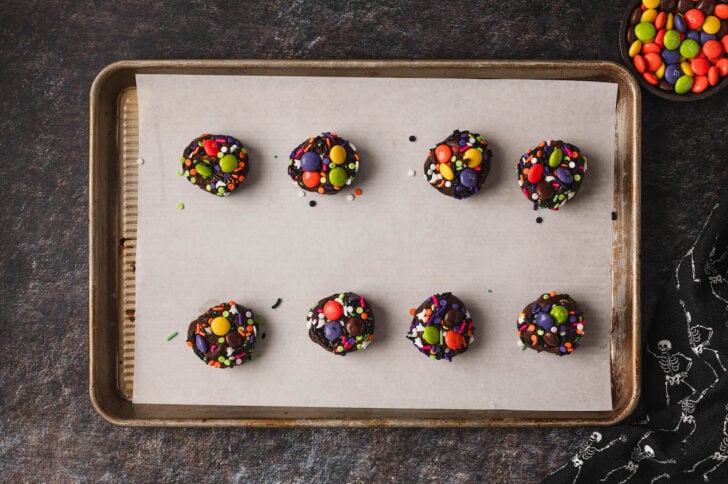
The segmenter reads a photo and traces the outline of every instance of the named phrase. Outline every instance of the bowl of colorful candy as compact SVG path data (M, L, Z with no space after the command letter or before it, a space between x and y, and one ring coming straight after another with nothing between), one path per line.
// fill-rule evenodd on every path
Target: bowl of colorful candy
M647 90L660 97L677 101L693 101L707 98L728 86L728 0L633 0L628 6L623 19L620 34L620 47L623 59Z

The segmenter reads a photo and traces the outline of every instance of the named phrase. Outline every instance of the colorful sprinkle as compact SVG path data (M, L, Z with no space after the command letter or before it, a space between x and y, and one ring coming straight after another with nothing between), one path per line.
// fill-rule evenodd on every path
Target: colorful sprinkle
M233 192L239 185L245 181L249 170L249 162L246 149L240 141L227 135L218 135L204 134L191 142L185 149L180 161L185 169L183 174L191 183L208 192L218 196L226 196Z
M343 188L351 184L359 168L359 156L354 145L347 140L340 137L335 133L326 132L318 136L310 138L303 142L290 153L289 160L288 173L294 183L304 190L324 194L336 194Z
M416 309L411 309L410 313L413 317L406 337L411 340L416 348L430 359L438 360L443 359L450 361L457 355L466 351L473 340L474 327L470 315L462 301L450 293L434 294L428 298Z
M441 193L459 199L465 199L479 192L489 172L492 155L487 143L480 134L456 130L451 135L429 151L423 168L426 180ZM409 176L414 176L414 170L409 170Z
M174 332L168 336L167 336L166 340L169 341L170 341L180 334L176 331Z

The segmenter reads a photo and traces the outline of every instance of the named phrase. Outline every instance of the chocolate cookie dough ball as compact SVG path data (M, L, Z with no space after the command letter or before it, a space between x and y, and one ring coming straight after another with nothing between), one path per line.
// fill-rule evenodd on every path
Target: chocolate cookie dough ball
M425 179L442 194L459 199L465 199L479 192L490 170L490 163L492 155L484 138L476 133L455 130L451 135L429 151L424 167Z
M204 134L194 140L185 148L181 161L183 167L182 174L193 184L208 192L220 196L226 196L233 192L246 179L249 169L247 150L239 140L226 135Z
M547 143L543 141L536 147L527 151L516 165L519 184L524 194L533 204L534 209L545 208L557 210L576 195L582 183L584 175L587 169L587 158L581 154L581 150L572 144L552 140Z
M211 308L189 324L187 335L187 345L191 347L196 355L207 364L219 368L225 368L243 364L251 359L258 334L258 322L252 310L231 301Z
M304 190L325 194L336 194L344 187L352 183L359 168L359 157L353 144L334 133L327 132L319 136L310 138L302 143L291 152L288 169L288 173L294 183Z
M567 294L558 294L554 291L544 294L523 309L518 318L516 325L518 330L519 342L520 349L532 348L539 352L544 351L561 356L569 354L577 348L584 333L585 320L583 313L576 302Z
M374 318L372 310L363 297L351 292L334 294L319 301L309 312L307 318L307 325L310 339L331 353L343 356L354 351L366 349L373 339L374 333Z
M421 353L435 360L445 359L451 362L453 357L465 352L474 340L473 334L474 326L469 313L462 301L450 293L436 294L428 298L416 309L409 310L413 317L407 336Z

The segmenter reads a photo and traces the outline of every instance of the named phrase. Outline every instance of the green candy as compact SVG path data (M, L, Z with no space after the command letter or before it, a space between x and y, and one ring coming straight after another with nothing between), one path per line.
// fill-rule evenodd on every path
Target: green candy
M557 148L552 151L549 157L549 166L553 168L558 167L561 163L563 159L563 154L562 150Z
M201 163L195 165L195 169L199 175L205 178L209 178L212 174L212 170L208 165Z
M693 83L693 78L684 74L683 76L679 77L676 82L674 88L675 92L679 94L684 94L688 93L692 89Z
M440 339L440 331L437 327L433 326L427 326L424 331L423 338L426 342L430 344L434 344L439 343Z
M564 324L568 319L568 310L562 306L557 305L552 307L550 311L550 315L556 320L558 324Z
M648 42L654 39L656 34L656 30L653 24L648 22L641 22L636 25L634 29L635 35L638 39L644 42Z
M679 50L680 54L684 57L688 59L693 58L699 54L700 50L700 45L695 40L689 39L685 39L680 45Z
M328 178L330 183L335 186L340 187L344 186L346 184L347 174L345 170L341 167L337 167L332 169L329 173Z
M238 164L238 160L233 154L227 154L220 159L220 166L221 170L225 173L231 173L237 168Z
M665 33L664 40L664 47L669 50L676 50L680 45L681 41L679 33L675 30L670 30Z

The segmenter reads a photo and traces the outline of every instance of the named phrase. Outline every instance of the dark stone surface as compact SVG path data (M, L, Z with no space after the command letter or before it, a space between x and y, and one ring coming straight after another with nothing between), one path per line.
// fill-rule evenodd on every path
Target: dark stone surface
M523 58L604 59L619 61L617 28L626 1L584 2L527 0L467 2L311 2L305 1L237 2L189 1L176 5L144 1L6 1L1 2L0 57L0 144L4 173L0 180L0 328L6 353L0 374L0 479L6 481L120 481L195 480L211 476L216 480L257 481L401 481L424 480L465 481L535 481L562 464L589 429L384 430L286 429L277 430L129 429L110 426L95 413L88 399L87 262L87 207L88 91L97 72L109 63L123 59L226 58ZM727 90L711 100L697 104L673 104L646 94L643 99L643 298L645 319L649 317L671 267L693 240L705 215L728 178Z

